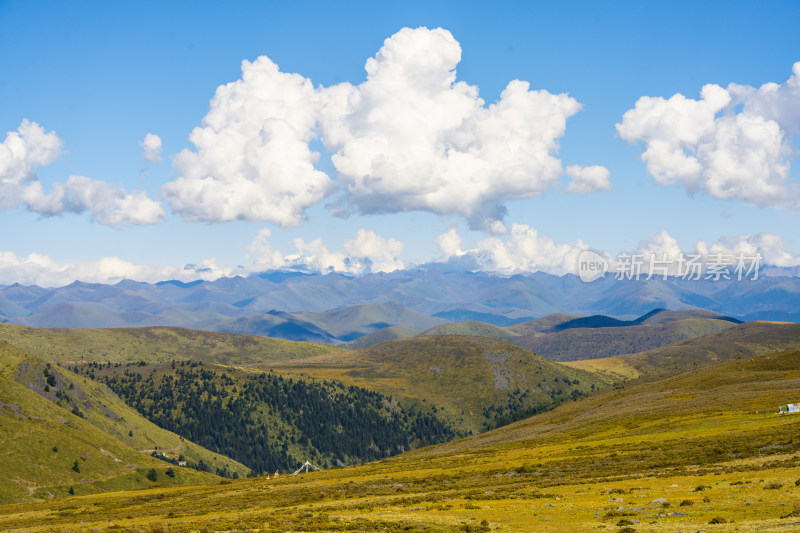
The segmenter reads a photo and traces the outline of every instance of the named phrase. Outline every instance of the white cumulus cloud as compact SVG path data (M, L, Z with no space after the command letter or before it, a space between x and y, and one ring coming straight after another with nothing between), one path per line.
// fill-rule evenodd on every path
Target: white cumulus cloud
M144 139L139 144L143 149L143 161L156 163L161 161L162 141L159 136L151 133L147 133Z
M322 128L325 143L334 153L332 160L348 191L347 201L363 213L400 212L410 210L425 210L444 215L463 215L473 228L491 229L492 222L503 219L505 200L537 196L556 184L562 172L561 162L556 156L559 138L565 133L566 120L580 110L581 104L566 94L552 94L544 90L531 90L528 81L512 80L502 93L499 101L487 106L478 94L478 88L456 79L456 67L461 58L461 46L445 29L405 28L385 41L377 55L366 62L367 80L358 86L340 85L328 94L331 112L323 117Z
M140 225L157 223L166 216L159 202L150 199L144 192L136 191L130 194L115 185L81 176L70 176L65 183L55 183L53 192L47 195L44 193L40 182L33 182L21 192L21 199L31 211L47 216L53 216L68 212L77 213L90 212L94 222L114 227L124 224Z
M344 242L342 251L330 251L320 237L307 242L302 238L295 238L291 243L296 252L285 254L275 250L268 241L271 233L266 227L260 231L248 249L256 258L255 263L247 270L252 271L287 268L326 273L331 272L341 272L355 274L390 272L404 268L408 265L400 258L405 244L395 238L383 238L370 230L360 229L355 237Z
M149 198L144 192L136 191L130 193L115 185L81 176L70 176L66 182L53 184L53 192L46 194L35 173L38 168L54 163L61 153L62 142L54 132L48 132L37 123L24 119L16 132L9 132L4 142L0 146L0 209L12 209L22 204L30 211L46 216L54 216L66 213L91 213L93 221L114 227L123 224L151 224L159 222L165 215L160 203Z
M308 147L313 138L318 112L317 96L311 81L299 75L283 73L268 57L262 56L253 62L242 61L242 79L218 88L201 126L194 129L189 138L197 150L183 150L173 159L179 178L163 186L163 194L174 210L189 220L216 222L237 220L268 221L284 227L293 227L300 223L305 209L319 202L336 188L335 183L324 173L314 168L319 156Z
M62 142L53 131L48 132L37 123L24 119L16 131L8 133L5 140L0 146L0 209L7 209L17 207L20 201L21 192L26 184L37 179L35 172L39 168L50 164L57 160L61 153Z
M682 252L677 239L670 235L665 229L661 232L648 239L641 241L637 248L637 252L648 257L654 257L659 260L664 259L671 261L678 260Z
M786 250L784 240L781 236L769 233L749 234L720 237L716 242L696 241L693 248L682 249L677 239L664 230L648 239L641 241L634 253L622 253L612 260L612 270L622 269L634 273L638 270L640 274L646 277L651 273L661 276L665 270L670 275L682 276L690 272L692 262L704 272L709 265L715 262L727 265L733 270L740 263L749 269L760 255L760 265L779 267L800 267L800 256Z
M329 152L344 192L334 205L340 212L391 213L418 210L465 217L472 227L497 234L508 230L502 223L505 201L536 196L556 185L564 170L557 156L559 140L565 133L567 119L581 109L581 104L567 94L552 94L544 90L531 90L529 82L512 80L495 103L487 104L479 96L477 87L456 79L456 67L462 57L460 45L446 29L405 28L387 39L376 55L366 61L367 80L357 86L349 83L317 88L303 75L284 73L265 55L252 62L242 62L242 79L218 88L207 115L189 137L196 150L184 150L174 160L179 177L162 189L173 209L188 219L217 222L240 219L269 221L287 228L299 224L305 210L336 190L335 181L315 167L319 156L309 148L311 141L320 140ZM607 188L608 177L596 167L587 167L576 180L572 193Z
M645 148L641 158L647 165L648 172L659 185L683 184L689 192L704 191L715 198L742 200L757 206L795 209L800 208L800 188L790 177L790 162L797 152L791 141L800 134L800 63L795 63L793 76L782 85L771 83L758 88L734 84L725 88L712 84L703 86L700 99L696 100L677 94L667 99L659 97L642 97L636 102L635 107L625 113L616 130L621 138L631 143L643 143Z
M351 271L362 272L390 272L404 268L406 264L400 257L405 245L400 241L394 238L385 239L370 230L360 229L354 238L344 243L344 251L351 260L350 265Z
M621 275L620 270L634 277L638 273L644 276L671 275L681 275L684 270L684 266L688 256L681 248L677 239L670 235L665 229L648 239L640 241L635 252L631 254L626 252L621 253L615 258L611 258L610 263L612 270L616 273Z
M744 112L762 117L766 120L776 121L789 137L796 137L800 135L800 62L796 62L793 66L793 74L784 84L767 83L758 88L745 85L730 84L728 89L736 101L744 103Z
M441 254L441 258L446 261L452 257L456 257L465 254L461 248L463 242L461 238L458 234L456 228L450 228L448 231L438 236L436 240L436 244Z
M557 244L551 238L539 235L538 231L526 224L513 224L508 234L502 237L488 237L478 242L474 249L461 250L462 242L455 229L449 230L436 239L444 260L453 259L470 266L473 270L495 271L507 274L541 271L559 275L576 272L578 264L578 257L588 246L579 240L572 243Z
M35 285L47 287L65 286L76 280L87 282L112 284L127 279L152 283L170 279L189 281L200 279L211 280L233 274L232 270L218 266L213 260L206 260L200 265L187 265L186 267L141 265L115 257L105 257L95 261L75 263L68 262L60 263L45 255L32 253L25 257L20 257L13 253L0 251L0 283L11 283L16 282L26 285Z
M715 243L710 244L704 241L698 241L695 246L697 252L706 257L715 254L723 254L735 257L740 255L749 256L760 254L764 265L783 267L793 267L800 266L800 256L785 249L784 239L779 235L768 233L757 233L722 237Z
M292 245L298 252L285 255L282 259L282 263L273 267L285 267L323 273L336 272L349 272L347 264L347 258L343 252L331 252L326 246L320 237L307 242L302 238L297 238L292 241Z
M611 188L610 173L607 168L600 166L596 166L582 167L578 165L567 166L566 173L571 180L565 192L575 194L586 194L609 189Z

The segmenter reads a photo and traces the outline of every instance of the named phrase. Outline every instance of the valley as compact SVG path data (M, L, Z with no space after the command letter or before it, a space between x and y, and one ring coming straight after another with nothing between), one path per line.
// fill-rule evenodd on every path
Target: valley
M72 329L0 324L3 367L0 410L9 480L0 496L0 528L29 531L139 530L386 531L673 531L679 529L746 530L756 524L765 531L791 531L800 521L800 445L796 438L800 417L776 415L776 406L793 401L800 384L800 324L762 321L746 322L710 311L657 309L629 319L559 313L506 326L477 321L439 322L400 306L381 306L384 323L372 322L374 308L363 305L334 312L296 314L319 329L324 342L293 341L255 335L158 326L136 328ZM323 470L290 476L306 460Z
M187 1L85 2L0 0L0 41L5 75L0 86L0 329L0 533L800 533L800 2L369 2Z
M611 388L503 428L369 464L271 480L262 478L176 488L159 488L0 507L0 528L37 530L46 516L50 530L64 531L162 528L169 531L244 529L267 531L392 530L417 531L604 531L738 530L793 531L800 520L795 505L800 495L800 444L796 439L800 418L776 415L774 406L798 389L800 353L796 350L713 364L703 369L654 381Z

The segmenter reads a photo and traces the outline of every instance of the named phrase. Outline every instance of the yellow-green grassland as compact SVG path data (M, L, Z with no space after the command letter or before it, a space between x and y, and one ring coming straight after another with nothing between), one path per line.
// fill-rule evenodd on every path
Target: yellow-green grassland
M551 411L493 431L368 464L273 479L260 478L69 497L0 507L0 529L26 531L610 531L798 531L800 520L800 415L776 415L776 405L794 400L800 390L800 351L794 350L727 361L656 380L639 379L610 387Z

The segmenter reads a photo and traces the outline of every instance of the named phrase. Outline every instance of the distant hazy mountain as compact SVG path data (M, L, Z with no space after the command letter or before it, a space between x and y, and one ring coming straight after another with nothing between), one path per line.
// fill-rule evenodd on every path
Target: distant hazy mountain
M42 327L130 327L164 325L279 336L292 339L340 343L389 327L398 326L421 331L448 321L478 321L504 327L559 313L580 317L603 315L630 321L656 308L679 310L705 310L742 320L800 321L800 280L792 270L771 269L772 276L762 276L757 280L682 281L678 279L639 281L622 281L609 277L586 284L575 275L556 276L540 272L507 276L494 273L448 272L432 268L352 277L341 274L310 274L294 272L274 272L187 283L173 280L152 284L125 280L113 285L76 282L60 288L14 285L0 288L0 317L7 322ZM542 324L529 331L511 331L519 334L534 333Z
M293 314L299 319L303 319L328 332L337 339L348 341L353 340L386 327L400 326L413 330L424 330L447 322L446 319L428 316L403 306L395 302L388 302L379 304L366 304L353 306L324 313L301 312Z
M419 331L414 330L401 326L390 326L378 330L369 334L364 335L352 341L347 342L341 345L343 348L356 349L392 340L414 337L418 335Z

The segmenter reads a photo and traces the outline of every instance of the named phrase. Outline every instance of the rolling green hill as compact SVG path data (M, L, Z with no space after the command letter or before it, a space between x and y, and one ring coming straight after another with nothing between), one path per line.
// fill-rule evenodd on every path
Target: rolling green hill
M578 316L562 313L557 313L546 316L542 318L505 327L506 330L517 335L529 335L535 333L549 333L555 330L553 329L560 324L579 318Z
M738 320L705 310L670 311L663 309L656 309L634 320L625 321L602 315L581 317L560 313L524 323L503 327L475 321L455 322L437 325L417 335L459 335L488 337L506 341L531 351L553 361L563 362L605 357L648 350L722 330L738 324ZM360 348L395 338L409 337L407 333L387 329L344 345L349 348Z
M350 349L356 349L391 340L413 337L419 334L419 331L410 329L402 326L390 326L362 336L339 346Z
M585 399L495 431L444 444L436 448L437 454L449 450L522 442L534 438L541 442L553 442L568 438L592 438L615 435L621 438L646 431L661 431L673 435L680 435L682 431L698 431L723 438L735 418L753 419L752 428L775 438L785 432L800 429L800 417L776 417L778 405L800 398L800 350L794 349L722 361L659 379L636 380L602 390ZM791 440L786 448L800 452L800 443ZM698 420L713 421L717 424L693 427ZM706 454L709 450L695 450L696 454ZM724 447L730 449L736 446L731 442ZM742 451L733 455L746 456L746 451ZM739 444L749 449L754 445ZM691 456L680 461L686 463ZM757 448L749 453L759 453Z
M341 347L352 349L357 349L392 340L408 338L418 336L443 335L454 335L477 336L507 340L517 335L507 329L483 322L475 321L464 321L462 322L454 322L437 325L422 332L399 326L386 327L374 332L360 337L352 341L342 344Z
M292 472L306 460L325 467L350 465L394 455L417 447L444 442L463 435L453 430L436 415L436 409L431 405L404 407L388 397L375 392L334 382L293 378L246 369L188 361L151 364L105 364L89 363L74 367L75 371L106 385L149 420L184 437L241 462L259 473Z
M510 341L554 361L564 362L599 358L622 354L639 352L668 345L683 340L704 335L733 327L735 323L724 320L693 318L649 325L579 328L571 328L547 334L537 334L514 337Z
M571 362L569 366L599 373L613 379L625 379L643 376L665 376L693 369L719 361L749 357L775 351L800 348L800 324L756 321L736 325L718 332L678 342L671 345L638 353L632 353L611 357Z
M736 324L743 323L737 319L702 309L674 311L658 308L632 320L624 320L604 315L595 315L584 317L580 317L556 324L552 330L554 332L577 328L601 328L633 326L647 324L661 324L688 319L711 319L728 321Z
M704 309L679 310L681 311L662 309L657 309L644 315L638 319L639 323L644 324L661 324L674 321L694 318L709 319L724 320L732 322L736 324L742 323L743 321Z
M469 321L463 322L456 322L438 325L419 334L420 336L441 335L457 335L478 336L498 339L506 341L515 336L504 328L482 322Z
M394 340L351 351L338 352L301 360L271 363L268 367L279 372L336 380L381 392L406 401L423 401L440 407L454 426L469 431L478 431L514 420L551 407L561 402L578 397L604 385L604 381L589 373L579 372L546 360L523 349L500 340L481 337L450 335L439 335Z
M148 422L106 388L8 345L0 342L0 443L4 452L0 455L0 471L5 477L0 486L0 501L6 502L24 499L64 496L72 486L74 493L83 494L100 491L153 486L154 482L145 478L150 468L156 468L157 483L168 484L190 483L220 478L189 468L172 468L173 477L166 475L169 464L148 455L157 449L167 457L175 459L182 455L189 462L199 465L201 461L212 469L227 466L227 471L244 477L250 470L244 466L183 439Z
M0 529L35 528L47 517L49 527L65 531L154 529L174 530L349 531L436 531L440 532L591 531L796 531L800 520L800 443L796 438L800 425L800 415L778 415L775 408L800 391L800 352L795 350L724 362L662 380L621 385L563 405L554 410L490 432L354 468L336 469L275 480L257 479L236 481L226 485L200 485L75 498L51 502L0 507Z
M163 327L103 329L44 329L4 324L0 324L0 340L46 359L65 362L88 361L119 362L123 363L144 361L155 362L188 359L213 363L230 364L248 364L313 356L338 350L328 345L298 342L247 335Z

